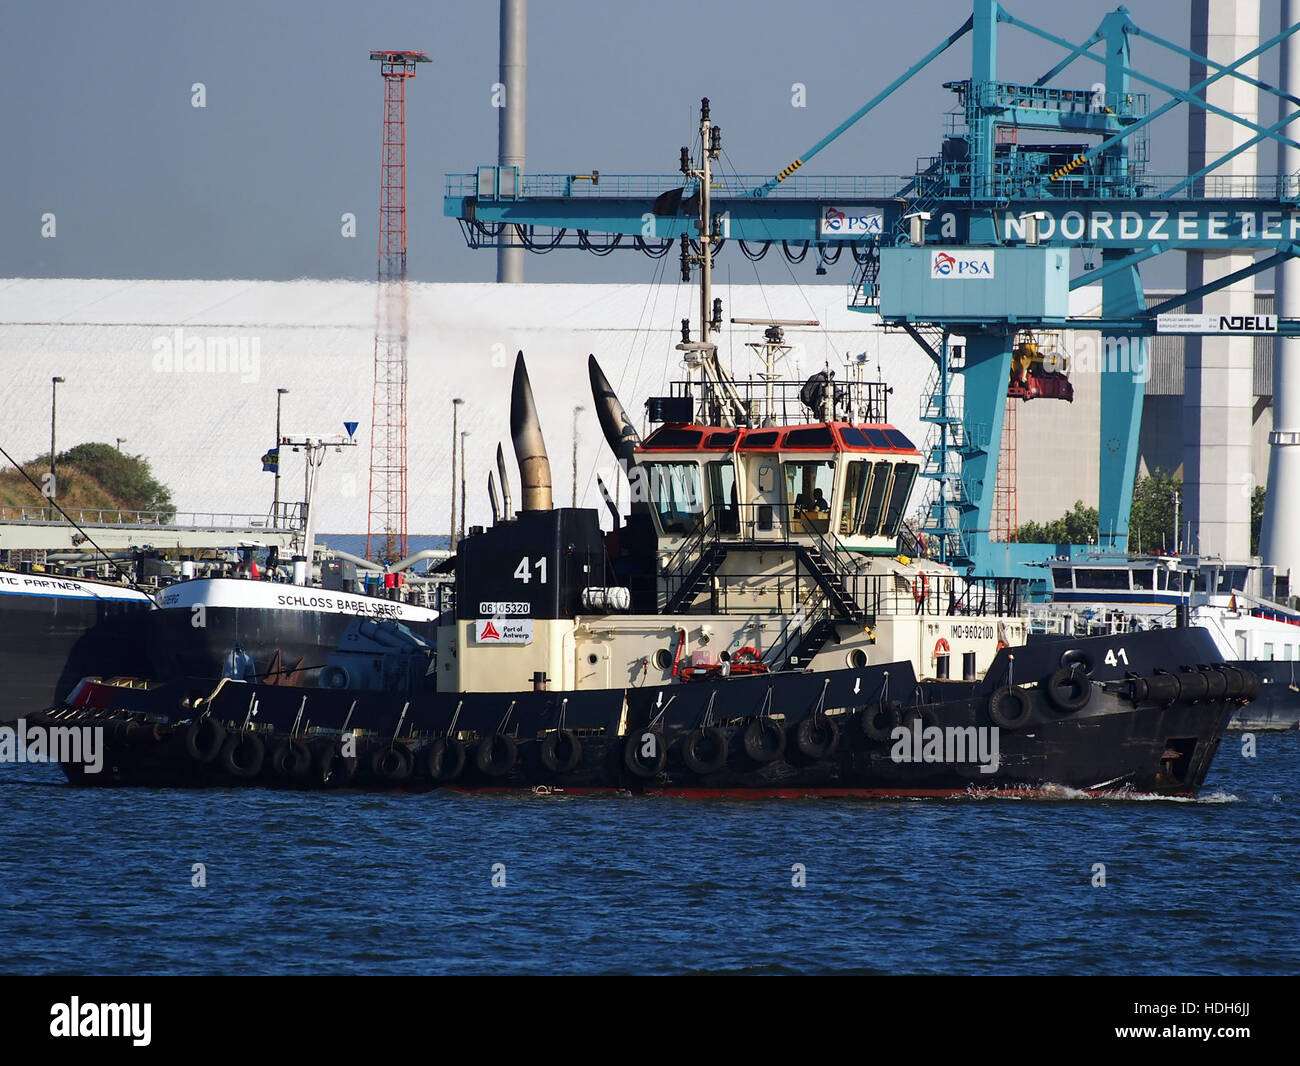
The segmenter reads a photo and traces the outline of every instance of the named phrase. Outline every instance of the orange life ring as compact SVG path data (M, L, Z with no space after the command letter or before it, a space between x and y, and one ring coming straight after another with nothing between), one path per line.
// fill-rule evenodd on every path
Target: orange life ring
M914 598L918 603L925 599L928 594L928 577L923 573L919 573L913 582L913 592Z
M940 638L936 643L932 657L932 662L937 662L938 656L950 656L950 647L946 639Z

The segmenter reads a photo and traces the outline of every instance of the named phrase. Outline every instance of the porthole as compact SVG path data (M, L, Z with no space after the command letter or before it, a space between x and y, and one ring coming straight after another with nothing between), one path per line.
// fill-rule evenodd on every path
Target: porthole
M847 654L847 662L849 667L855 669L864 668L867 664L867 654L861 649L854 649Z
M654 666L661 670L668 670L672 665L672 653L666 649L661 648L655 652L653 659Z

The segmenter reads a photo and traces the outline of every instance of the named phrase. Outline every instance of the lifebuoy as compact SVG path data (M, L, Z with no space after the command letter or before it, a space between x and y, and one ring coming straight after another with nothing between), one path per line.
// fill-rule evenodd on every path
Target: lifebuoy
M583 750L581 740L571 729L560 729L547 735L541 744L540 759L545 768L554 773L569 773L578 767L582 760Z
M313 767L313 780L323 787L344 787L352 782L357 773L357 760L355 756L344 756L342 742L337 739L327 739L317 746Z
M429 779L438 783L449 782L456 779L463 770L466 762L466 756L463 744L458 739L445 737L436 739L425 751L422 768Z
M226 731L220 723L208 716L196 720L187 727L184 736L185 749L190 758L200 763L208 763L217 757L226 738Z
M918 603L924 600L928 594L928 576L924 573L920 573L914 578L913 585L913 592L914 598Z
M1071 713L1082 709L1092 698L1092 685L1087 675L1068 666L1062 666L1049 677L1040 682L1040 686L1050 704L1060 712Z
M1019 687L1003 686L989 697L988 711L990 719L995 726L1009 730L1018 730L1027 724L1032 714L1033 702L1028 692Z
M663 769L666 762L666 746L661 735L653 730L644 729L628 734L624 746L624 763L628 770L637 776L645 778L655 778Z
M704 727L691 732L682 739L680 749L683 763L693 774L702 775L716 773L725 767L728 754L728 739L726 733L719 727Z
M381 745L372 751L369 762L369 767L373 776L383 781L396 784L407 780L412 774L414 760L408 748L400 744L393 743L388 745Z
M940 638L936 644L932 656L932 663L937 661L940 656L951 656L950 647L946 639Z
M860 717L860 723L863 733L871 740L881 742L891 740L893 731L902 723L902 713L900 705L891 701L884 700L863 708Z
M220 753L220 762L223 769L233 776L245 779L255 777L261 771L265 757L265 747L260 737L254 733L235 733L227 736L222 745Z
M835 721L824 714L814 714L803 719L793 731L795 748L805 758L815 761L827 758L836 750L839 740L839 728Z
M475 765L480 772L490 777L501 777L513 770L518 754L517 745L513 738L501 733L493 733L483 737L476 748Z
M299 739L286 737L277 744L271 755L271 768L275 776L290 779L300 779L306 777L312 766L312 755L306 744Z
M746 755L756 763L765 764L776 760L784 753L786 741L785 732L774 720L766 718L753 718L747 724L743 732L743 742Z

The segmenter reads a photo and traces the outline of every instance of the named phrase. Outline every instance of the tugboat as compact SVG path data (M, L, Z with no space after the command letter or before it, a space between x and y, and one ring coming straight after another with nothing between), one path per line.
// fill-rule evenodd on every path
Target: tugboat
M497 451L505 508L459 543L455 557L455 605L440 614L433 646L418 647L371 618L354 629L363 646L328 651L329 665L368 682L313 688L208 676L156 682L85 679L71 699L44 716L48 725L104 729L108 743L104 773L65 762L68 779L81 784L343 786L636 792L717 796L1059 794L1059 789L1192 795L1201 787L1231 713L1259 689L1253 674L1226 666L1208 633L1194 627L1028 641L1020 581L970 577L934 561L902 554L903 520L923 457L888 419L886 386L824 370L801 382L780 382L771 371L783 342L782 323L767 323L765 371L757 381L732 378L717 357L723 311L710 292L711 245L720 238L710 207L710 164L721 149L705 100L700 124L702 159L683 168L697 184L699 251L682 244L683 268L700 267L699 339L685 322L680 345L688 377L646 403L655 430L642 440L593 356L588 369L602 430L632 489L629 513L603 533L597 509L553 507L549 461L522 351L514 368L510 429L522 487L520 511L511 515L506 465Z
M1094 555L1052 561L1044 565L1051 578L1050 600L1044 607L1032 611L1031 632L1123 633L1188 624L1205 628L1228 663L1256 675L1260 681L1260 695L1235 713L1228 726L1232 729L1290 730L1300 725L1300 683L1296 680L1300 658L1300 613L1264 597L1264 588L1272 585L1271 572L1255 563L1228 563L1219 558L1193 555Z

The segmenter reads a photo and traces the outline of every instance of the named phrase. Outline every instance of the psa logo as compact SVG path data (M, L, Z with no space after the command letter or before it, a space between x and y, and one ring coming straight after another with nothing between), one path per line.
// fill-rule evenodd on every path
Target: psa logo
M883 231L883 214L875 211L864 211L859 208L837 208L827 204L823 209L819 227L819 236L856 236L881 235Z
M994 277L994 260L992 252L978 252L963 250L952 252L941 250L936 250L931 253L930 275L931 279L990 279Z

